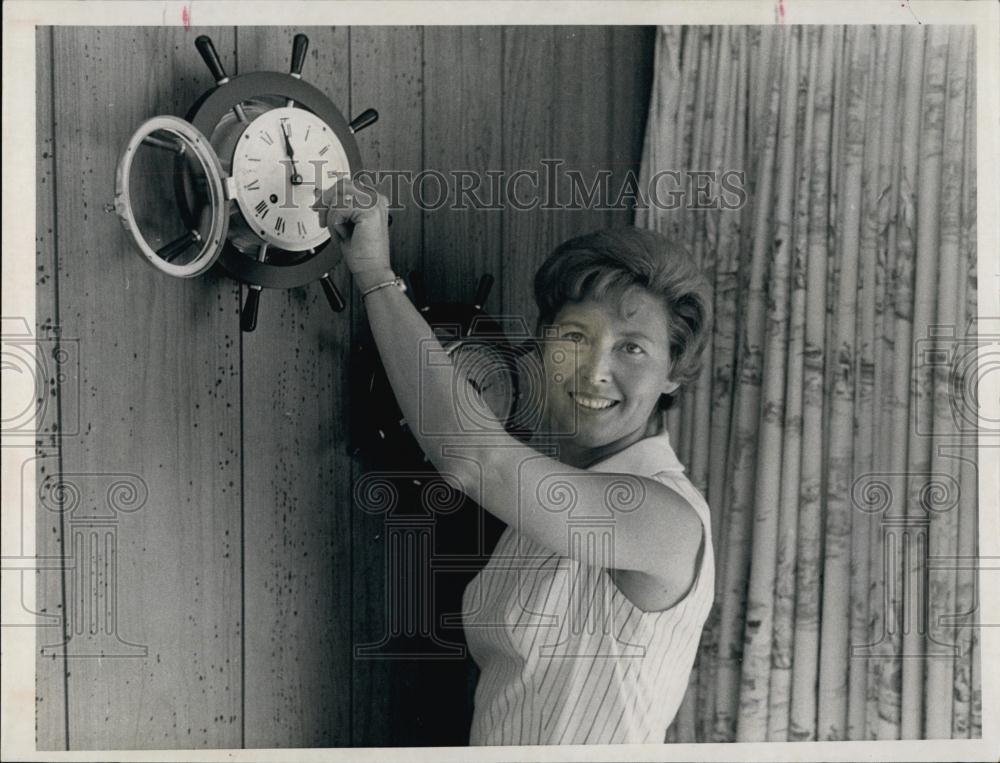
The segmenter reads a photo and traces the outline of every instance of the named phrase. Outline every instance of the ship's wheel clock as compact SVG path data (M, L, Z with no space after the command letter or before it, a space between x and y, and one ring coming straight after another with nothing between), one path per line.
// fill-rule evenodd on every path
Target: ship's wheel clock
M201 36L194 42L215 81L215 86L195 101L184 119L166 115L150 118L131 136L118 163L114 204L121 222L146 261L170 276L186 278L201 275L218 262L229 274L250 286L240 314L243 331L254 330L262 288L288 289L319 280L334 311L342 311L345 303L329 275L341 258L341 251L313 209L317 191L361 170L361 157L354 134L377 121L378 113L369 108L349 123L323 92L301 79L309 39L300 33L294 37L290 73L256 72L228 77L210 38Z

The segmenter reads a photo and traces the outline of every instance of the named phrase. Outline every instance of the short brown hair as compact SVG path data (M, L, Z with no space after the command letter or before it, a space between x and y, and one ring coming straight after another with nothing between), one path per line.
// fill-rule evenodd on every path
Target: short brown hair
M698 377L703 352L707 344L711 321L711 286L690 255L657 232L630 226L596 231L564 242L549 255L536 272L534 283L535 299L540 312L538 328L550 323L566 303L588 299L619 298L629 289L637 286L663 298L667 306L672 381L684 385Z

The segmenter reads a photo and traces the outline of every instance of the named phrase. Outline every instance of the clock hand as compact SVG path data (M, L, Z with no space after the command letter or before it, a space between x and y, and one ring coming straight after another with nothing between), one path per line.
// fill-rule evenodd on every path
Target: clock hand
M294 152L290 142L287 124L282 120L280 124L285 145L287 155L291 163L292 170L291 185L298 185L302 184L303 180L301 176L297 171L294 158Z

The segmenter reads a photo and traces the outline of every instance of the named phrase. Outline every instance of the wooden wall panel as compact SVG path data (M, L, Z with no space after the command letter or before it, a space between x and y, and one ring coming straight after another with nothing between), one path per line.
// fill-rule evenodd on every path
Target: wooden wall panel
M503 31L503 163L507 173L541 168L542 158L563 162L558 180L559 196L549 198L543 174L539 193L559 205L570 202L570 186L564 171L577 169L589 186L599 169L611 169L610 202L615 200L630 169L638 174L646 112L652 80L653 30L646 27L506 27ZM632 223L632 210L608 211L595 206L578 210L534 208L524 211L509 208L503 213L502 226L504 246L504 309L526 316L532 329L537 315L532 294L532 277L539 264L554 246L568 238L606 226Z
M63 481L80 495L80 504L66 519L73 563L83 602L70 595L70 624L83 632L69 641L69 745L70 749L232 747L241 743L239 381L237 291L230 281L211 276L190 280L169 279L140 261L110 208L118 155L133 130L152 114L181 113L211 82L192 45L192 35L179 28L55 28L54 41L56 191L59 226L59 320L64 338L80 341L80 432L63 438ZM232 30L210 30L222 54L232 59ZM94 620L101 605L116 613L116 623ZM120 65L126 50L136 65Z
M42 558L36 578L36 702L36 747L41 750L66 750L66 668L64 656L63 578L58 559L63 555L62 514L42 508L36 515L36 553ZM52 360L50 350L56 350L58 337L57 275L55 213L55 179L52 107L52 27L41 27L36 30L36 279L36 310L34 334L42 344L39 366L50 369ZM59 473L59 386L49 371L43 378L40 390L35 469L36 486L43 486L47 477Z
M80 370L57 393L80 389L79 429L41 439L45 454L62 442L62 480L80 491L82 507L105 508L110 483L123 478L145 503L117 520L117 637L147 648L147 655L69 660L67 671L40 657L38 732L55 749L464 744L476 671L470 663L357 658L355 648L384 637L388 624L387 517L365 513L353 499L354 483L372 472L399 469L390 457L344 455L374 411L352 383L361 362L355 351L370 340L364 308L342 264L333 275L351 306L340 317L330 312L318 285L264 295L257 332L244 336L238 329L239 286L219 271L188 281L172 280L141 263L109 208L118 153L135 127L153 114L181 114L212 83L185 29L109 29L56 28L50 54L40 37L39 58L52 57L53 111L39 98L38 328L60 324L63 340L79 344ZM437 27L306 28L312 43L304 74L351 116L372 105L381 112L380 122L358 135L365 167L380 170L543 170L541 159L561 157L582 170L610 164L616 174L638 165L652 67L653 31L645 28ZM631 222L631 213L594 211L576 214L542 209L492 211L420 210L404 182L390 233L396 271L424 270L432 301L466 300L484 270L498 277L487 310L524 316L533 328L532 276L538 264L562 237L612 222ZM207 29L231 73L264 67L285 70L295 28ZM54 521L40 510L39 547L52 548L63 524L70 552L75 532L96 517L71 512ZM58 578L42 586L46 603L62 593ZM87 601L69 611L71 626L94 608ZM67 682L66 715L59 712L59 682ZM136 58L136 66L116 66L124 49ZM433 683L444 694L430 707L427 687ZM93 643L77 638L69 652ZM45 124L54 138L46 152Z
M553 157L553 104L555 100L555 29L551 27L504 27L503 32L502 69L503 73L502 136L503 167L509 178L520 170L543 172L542 160ZM530 332L538 315L532 294L532 281L535 270L552 248L554 239L555 212L543 210L538 204L526 210L507 208L502 220L502 239L504 243L503 300L503 313L524 318ZM547 192L544 177L540 177L537 198L544 198Z
M450 179L451 193L444 208L425 210L424 243L427 290L430 301L472 301L477 282L485 272L499 279L501 265L500 210L473 209L467 196L459 198L457 173L470 171L481 185L476 193L482 201L491 202L488 172L501 170L501 29L497 27L427 27L425 31L424 170L437 170ZM486 303L486 310L495 312L500 303L497 285Z
M555 52L554 105L552 112L552 159L562 162L556 202L562 209L553 215L555 243L604 227L611 220L608 211L601 208L600 192L592 201L587 199L587 192L597 180L599 171L610 170L611 142L609 132L612 100L610 58L611 31L609 27L571 26L557 28L554 41ZM575 188L567 173L575 173L579 179Z
M348 429L346 398L350 343L350 315L332 312L318 282L292 290L264 290L256 331L242 335L243 375L243 483L246 608L245 667L245 745L251 748L346 745L350 743L350 653L351 569L350 520L351 461L346 448ZM294 33L305 32L310 41L302 78L323 90L343 112L348 110L349 80L348 32L346 28L237 28L239 71L288 71ZM345 298L351 289L346 267L342 263L332 274Z
M399 582L387 571L387 517L363 511L357 502L351 505L354 595L352 614L353 701L352 742L355 746L402 745L412 738L415 686L404 661L377 657L359 658L355 650L383 639L393 617L387 610L388 587ZM418 27L357 27L351 29L351 108L354 115L372 106L380 112L380 121L358 135L364 165L371 170L420 172L423 165L423 30ZM402 275L423 267L423 214L411 201L409 184L401 183L401 208L394 209L390 235L393 267ZM356 289L352 289L352 314L354 345L372 346L364 308ZM393 463L363 455L355 463L354 477L394 469ZM364 399L351 399L357 416L352 425L357 429L372 424ZM390 188L383 184L379 189L389 196ZM423 697L426 701L426 687L419 687Z
M496 203L486 171L501 171L501 29L497 27L429 27L425 28L424 167L448 175L452 190L447 208L425 211L424 246L429 301L472 303L480 277L488 273L497 279L484 307L495 315L501 306L502 271L501 211L473 208L469 198L459 198L462 179L456 172L471 172L481 182L477 197L488 204ZM435 563L431 584L434 597L431 607L438 636L467 650L464 630L454 617L460 615L463 590L488 557L504 525L470 500L454 512L435 516L433 547ZM423 703L420 734L412 736L422 744L467 745L472 716L472 692L479 671L467 651L464 660L453 657L415 661L405 667L413 673L417 686L437 685L441 696L453 697L455 703Z

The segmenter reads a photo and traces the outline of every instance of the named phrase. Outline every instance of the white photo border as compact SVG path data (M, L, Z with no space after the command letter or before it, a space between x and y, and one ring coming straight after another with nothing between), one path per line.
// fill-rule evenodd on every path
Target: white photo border
M16 0L4 4L2 117L3 139L2 315L25 316L33 327L35 314L35 27L51 25L105 26L158 25L235 26L300 25L561 24L571 17L574 24L722 25L819 24L962 24L976 27L979 320L1000 320L1000 183L1000 34L1000 4L986 0L951 1L861 0L775 0L661 0L657 2L535 1L424 2L419 0L347 0L335 2L250 2L229 0L186 2L30 2ZM240 750L35 751L35 631L30 628L4 628L0 670L0 760L57 761L125 760L148 761L377 761L648 760L843 761L866 760L960 761L997 760L1000 755L1000 493L1000 448L979 448L980 554L997 562L979 570L983 629L981 629L983 738L978 740L934 740L875 742L721 743L598 746L414 748L352 748ZM1 449L3 519L17 513L22 488L19 465L34 455L34 445L5 444ZM10 558L24 553L10 528L34 544L34 516L3 522L2 556ZM1000 373L985 375L979 392L988 420L1000 420ZM4 378L4 395L33 397L32 379ZM25 597L34 601L34 576L25 575Z

